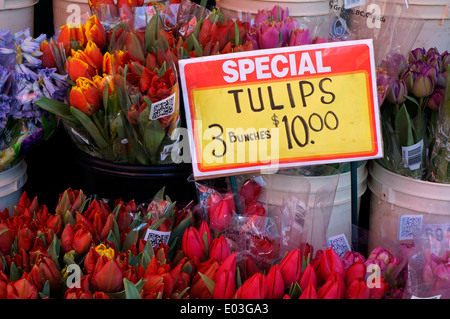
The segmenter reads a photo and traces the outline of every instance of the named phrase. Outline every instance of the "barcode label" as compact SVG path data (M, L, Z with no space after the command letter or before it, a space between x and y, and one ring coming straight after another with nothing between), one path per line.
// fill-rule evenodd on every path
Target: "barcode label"
M160 101L153 103L152 104L150 114L150 120L154 120L160 118L173 114L175 110L175 101L176 93L173 93L173 94L166 98Z
M424 215L401 215L399 219L399 229L398 238L400 241L405 240L412 240L414 235L415 236L419 236L422 230L423 216Z
M341 234L328 238L328 248L332 248L341 258L345 255L346 252L351 250L348 242L346 238L345 234Z
M422 139L421 141L411 146L406 147L402 147L402 158L404 162L404 167L413 170L419 169L422 161L423 141Z
M167 245L168 245L169 240L171 232L167 232L159 231L151 229L148 229L144 237L144 240L150 240L152 247L158 247L163 243Z
M344 8L347 9L355 7L364 5L365 4L365 0L345 0L344 3Z

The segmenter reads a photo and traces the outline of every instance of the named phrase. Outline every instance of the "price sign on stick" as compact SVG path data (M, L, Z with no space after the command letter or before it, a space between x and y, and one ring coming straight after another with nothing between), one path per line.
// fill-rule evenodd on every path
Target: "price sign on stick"
M372 40L352 41L270 49L194 58L179 61L180 74L190 140L190 148L194 175L196 179L224 176L298 166L362 160L383 157L377 98L376 79Z

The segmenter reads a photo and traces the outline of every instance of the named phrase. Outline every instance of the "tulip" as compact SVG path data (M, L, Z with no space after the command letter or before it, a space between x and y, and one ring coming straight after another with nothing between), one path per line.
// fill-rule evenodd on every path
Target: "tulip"
M294 46L310 44L311 42L311 37L309 29L303 29L297 28L292 31L289 41L289 46Z
M63 46L66 53L66 55L71 55L70 54L72 47L72 41L76 41L81 48L85 45L86 41L85 35L82 27L80 26L76 26L69 24L67 24L60 27L61 31L58 37L57 42L58 43L62 43Z
M0 299L6 299L7 293L7 288L9 281L8 277L0 270Z
M435 281L433 289L436 290L443 290L450 289L450 263L446 262L448 263L441 263L435 267L434 271L435 277Z
M365 262L365 258L361 253L353 251L347 251L342 258L342 261L344 265L344 268L347 269L354 263L358 261L360 261Z
M80 110L84 113L88 115L92 115L97 112L101 105L101 96L99 91L97 87L93 81L86 78L81 77L76 80L76 86L73 86L70 92L70 101L71 105Z
M249 203L258 200L262 190L262 188L260 184L251 179L247 179L244 183L239 192L239 195L243 197L245 201L245 203Z
M320 257L317 263L314 264L314 268L317 276L318 284L323 285L328 279L328 278L333 271L337 272L341 276L342 280L345 276L345 269L343 263L341 259L334 250L330 247L325 250Z
M366 273L366 267L363 262L359 260L351 265L345 272L345 283L347 287L352 281L357 280L364 280Z
M257 29L256 37L257 41L257 45L259 49L266 49L279 47L282 43L280 39L280 32L277 26L274 22L265 21L259 25Z
M439 111L439 109L443 106L445 98L445 90L443 89L437 89L430 97L428 100L427 105L428 108L435 111Z
M264 275L260 273L256 273L249 278L250 279L245 280L241 286L237 289L236 295L237 299L265 299L267 295L267 284L266 279Z
M26 275L28 274L24 274L21 279L17 280L18 281L8 283L7 290L7 295L6 299L39 299L39 292L38 288L34 285L33 280Z
M343 299L345 292L345 288L343 280L341 276L338 272L334 271L329 275L327 280L320 288L317 292L318 299Z
M310 264L308 264L305 269L303 273L301 275L299 282L299 284L302 290L305 290L307 286L312 285L316 290L317 288L317 280L315 272L313 266Z
M418 61L422 61L426 53L425 49L423 48L417 48L415 49L410 51L408 57L408 62L410 63Z
M91 285L94 290L101 291L106 293L110 293L117 292L123 289L123 276L122 272L121 267L117 260L110 259L105 255L103 255L98 258L90 281Z
M210 225L211 229L217 231L223 231L228 228L232 218L232 211L228 200L227 199L223 199L216 208L210 215L209 217Z
M380 267L381 275L384 276L390 276L393 271L397 268L400 262L398 258L394 257L391 251L387 249L380 247L376 247L370 254L365 262L365 266L367 267L372 264L376 264Z
M202 221L199 228L199 232L202 238L204 238L206 233L207 242L204 244L207 244L208 247L211 247L212 242L212 238L210 229L208 224L206 221Z
M389 287L388 283L385 280L383 276L379 277L379 285L375 285L374 287L369 287L370 289L370 294L369 299L381 299L386 293Z
M40 45L40 49L39 49L42 53L41 59L42 61L42 66L45 68L56 68L57 66L55 59L53 55L51 47L47 40L44 40ZM51 40L51 44L53 45L54 44L53 40Z
M73 238L72 246L74 251L80 256L85 253L89 250L89 248L93 242L93 237L91 233L89 232L80 224L80 226L76 225Z
M306 287L302 292L299 298L300 299L318 299L316 288L313 284L309 283Z
M203 273L201 274L209 278L213 281L215 280L216 273L220 266L218 262L211 258L208 263L207 267L200 267L200 268L196 276L194 277L191 288L190 287L189 293L191 297L201 299L212 299L213 295L208 289L204 280L198 273Z
M367 285L364 279L355 279L349 283L345 294L345 299L369 299L370 295L370 290Z
M412 92L415 96L419 98L426 97L432 94L435 88L435 85L437 81L437 73L435 68L427 65L423 65L421 69L413 83Z
M289 287L293 283L298 282L301 275L302 257L301 253L299 249L294 249L289 252L285 255L280 263L280 270L282 274L285 285L285 287Z
M223 235L220 235L220 237L214 239L212 242L209 254L210 257L215 257L216 260L221 263L222 262L230 255L231 255L231 249L226 239Z
M106 46L106 34L104 29L102 25L96 15L91 15L93 16L89 17L84 27L85 36L86 42L91 41L95 43L101 51L105 50Z
M205 256L205 244L200 234L195 227L190 227L183 233L182 244L182 248L185 255L190 259L196 257L201 261Z
M392 85L386 98L389 102L400 105L404 103L406 99L405 95L408 93L406 83L402 80L396 80Z
M267 292L266 299L279 299L283 296L285 289L285 285L281 271L279 265L274 265L269 271L266 277L267 287Z
M230 299L235 295L236 289L235 275L236 271L236 257L237 253L233 253L226 258L217 270L215 280L215 285L214 289L213 294L214 299Z
M23 225L23 227L19 228L18 232L17 233L18 245L19 249L24 249L22 250L28 251L31 249L35 241L37 234L37 233L33 228L28 225Z
M43 254L40 254L36 262L31 270L29 274L37 288L40 290L44 287L46 281L49 281L50 287L52 291L58 290L62 283L61 276L59 271L55 263L51 257Z
M266 211L264 207L261 203L257 201L253 201L245 205L245 209L244 214L246 216L259 216L264 217L266 213Z

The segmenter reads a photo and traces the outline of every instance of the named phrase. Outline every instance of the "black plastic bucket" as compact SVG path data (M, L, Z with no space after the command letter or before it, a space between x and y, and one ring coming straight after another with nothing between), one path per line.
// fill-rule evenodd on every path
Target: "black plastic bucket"
M195 184L187 179L192 173L192 167L190 163L150 166L140 166L136 165L120 164L102 160L91 156L80 150L76 149L74 155L78 177L76 182L86 195L96 195L101 198L114 199L120 198L125 201L134 200L138 203L152 199L155 194L163 187L165 187L165 193L174 201L181 204L186 203L197 198L196 193Z

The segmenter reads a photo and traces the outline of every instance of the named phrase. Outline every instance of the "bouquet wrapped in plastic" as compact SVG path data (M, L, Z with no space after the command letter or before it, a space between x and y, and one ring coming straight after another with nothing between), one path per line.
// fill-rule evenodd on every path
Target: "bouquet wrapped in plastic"
M63 101L68 84L65 80L66 76L59 73L56 68L47 68L43 62L43 47L46 42L46 35L43 34L36 38L31 37L29 29L13 34L9 31L0 30L0 171L7 169L19 162L30 148L47 139L59 124L55 116L38 107L36 101L43 97L59 101Z
M417 48L411 51L390 90L381 108L381 117L385 155L382 159L377 160L383 167L398 174L422 180L430 180L430 157L436 143L436 136L439 116L444 117L445 112L443 108L446 89L446 66L449 62L448 52L440 53L434 48L427 49ZM433 156L434 168L438 162L440 156L445 160L445 153L438 154L436 149ZM438 139L438 146L442 145L442 139ZM444 126L440 125L441 134ZM443 175L448 175L446 171Z
M64 103L45 98L38 101L40 107L60 117L65 127L75 144L83 151L97 158L113 162L140 165L154 165L172 163L170 152L176 142L171 136L180 123L178 83L178 78L173 59L164 32L159 14L154 10L155 14L146 17L146 22L143 27L135 23L140 18L135 14L121 15L117 21L106 20L101 22L96 15L91 15L83 25L63 25L56 41L52 41L48 59L66 71L71 85Z

